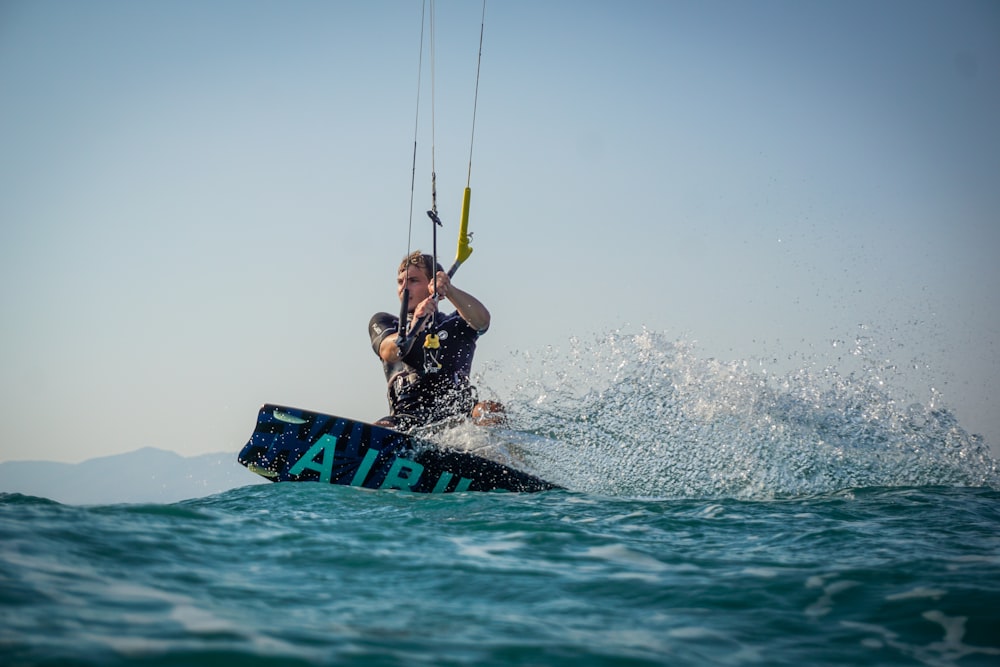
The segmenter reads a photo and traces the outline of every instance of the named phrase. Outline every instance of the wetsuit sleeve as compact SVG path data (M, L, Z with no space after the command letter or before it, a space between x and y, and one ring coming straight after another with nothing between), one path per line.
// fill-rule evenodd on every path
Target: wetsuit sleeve
M374 314L370 320L368 328L372 347L377 356L379 353L379 349L383 341L390 335L396 335L398 328L398 321L396 317L384 312Z
M486 329L480 330L476 330L465 320L457 312L453 312L443 320L442 325L450 329L455 333L465 336L471 336L474 340L486 333L489 327L488 325Z

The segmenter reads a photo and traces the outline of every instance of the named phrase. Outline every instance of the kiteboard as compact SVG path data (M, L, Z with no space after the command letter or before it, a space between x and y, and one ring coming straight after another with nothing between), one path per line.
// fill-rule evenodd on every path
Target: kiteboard
M408 434L367 423L290 407L267 404L260 409L255 431L238 456L238 461L252 471L274 482L305 481L354 486L372 489L395 489L426 493L481 491L535 492L560 488L533 475L468 452L439 448L432 443Z

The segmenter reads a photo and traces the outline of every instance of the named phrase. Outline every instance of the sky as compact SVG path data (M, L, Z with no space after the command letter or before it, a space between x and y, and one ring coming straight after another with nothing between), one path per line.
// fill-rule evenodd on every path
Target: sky
M240 449L251 433L259 406L268 401L372 421L386 413L383 374L365 333L372 312L397 309L394 269L409 247L429 250L431 149L442 220L441 255L451 258L469 162L482 4L450 0L435 3L434 57L420 57L422 1L0 0L0 460L76 461L153 446L187 455ZM1000 6L990 0L609 2L509 0L487 4L471 169L473 253L454 280L489 306L494 323L480 344L476 365L611 332L649 330L696 343L706 358L775 360L789 365L832 355L833 342L864 334L905 369L903 380L919 399L933 394L1000 454L1000 261Z

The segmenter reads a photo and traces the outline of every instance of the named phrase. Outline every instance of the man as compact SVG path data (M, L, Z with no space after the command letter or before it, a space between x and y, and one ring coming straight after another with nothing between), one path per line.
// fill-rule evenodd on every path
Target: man
M490 313L478 299L454 286L440 265L435 265L432 257L417 251L404 258L397 271L397 290L400 300L408 292L408 322L425 322L418 331L413 332L414 344L404 351L398 347L399 322L397 317L385 312L376 313L370 320L369 332L373 349L382 361L388 387L390 415L378 421L377 425L403 430L457 416L477 415L485 423L496 423L501 419L495 415L482 413L503 410L496 404L477 405L474 388L469 378L477 340L490 326ZM445 316L438 311L438 299L448 299L457 311Z

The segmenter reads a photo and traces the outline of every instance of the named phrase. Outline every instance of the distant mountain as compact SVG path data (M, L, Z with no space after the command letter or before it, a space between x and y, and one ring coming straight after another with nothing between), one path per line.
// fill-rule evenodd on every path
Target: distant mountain
M151 448L144 448L129 453L91 459L77 464L37 461L16 461L0 463L0 493L13 492L45 498L68 504L164 503L215 494L232 488L267 482L238 464L235 453L221 453L184 457L174 452Z

